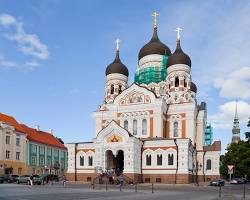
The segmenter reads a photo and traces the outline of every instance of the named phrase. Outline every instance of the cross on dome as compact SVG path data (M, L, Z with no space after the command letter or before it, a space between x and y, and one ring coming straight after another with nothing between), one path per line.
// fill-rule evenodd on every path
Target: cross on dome
M175 31L177 32L177 40L180 41L180 31L184 30L183 29L179 27L177 27Z
M161 15L155 11L155 12L152 13L152 15L154 18L154 28L157 28L157 16Z
M121 40L118 38L115 40L116 46L116 51L119 51L120 45Z

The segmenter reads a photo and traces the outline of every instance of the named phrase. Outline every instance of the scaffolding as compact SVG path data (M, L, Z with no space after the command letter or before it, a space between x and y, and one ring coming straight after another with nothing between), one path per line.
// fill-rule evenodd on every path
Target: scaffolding
M208 124L206 127L205 132L205 145L212 145L213 137L213 129L211 125L212 124Z
M158 83L162 81L166 80L167 72L167 66L166 68L167 62L167 56L164 55L162 61L162 65L160 66L151 66L144 68L138 70L135 75L135 82L138 84L143 84Z

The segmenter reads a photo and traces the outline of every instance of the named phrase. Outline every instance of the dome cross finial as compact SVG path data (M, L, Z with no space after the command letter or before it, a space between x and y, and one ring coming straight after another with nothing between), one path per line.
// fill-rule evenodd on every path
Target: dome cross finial
M154 18L154 28L157 28L157 16L161 15L155 11L155 12L152 13L152 15Z
M119 51L120 45L121 40L118 38L115 40L116 46L116 51Z
M175 31L177 32L177 41L180 41L180 31L184 30L183 29L179 27L177 27Z

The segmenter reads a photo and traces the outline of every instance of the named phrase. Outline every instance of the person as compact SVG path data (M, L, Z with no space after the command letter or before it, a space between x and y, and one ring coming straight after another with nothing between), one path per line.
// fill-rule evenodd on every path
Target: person
M33 178L34 178L32 174L30 177L30 187L34 186L33 185Z
M67 176L63 175L63 187L66 187L66 177Z
M121 173L121 176L119 178L120 185L123 186L124 184L125 179L123 175Z

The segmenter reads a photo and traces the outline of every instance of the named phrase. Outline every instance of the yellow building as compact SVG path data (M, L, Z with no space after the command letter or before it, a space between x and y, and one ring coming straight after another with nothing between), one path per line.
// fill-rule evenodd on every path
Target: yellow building
M27 136L24 130L16 120L11 116L10 116L0 113L0 175L7 174L14 174L21 175L27 173Z

